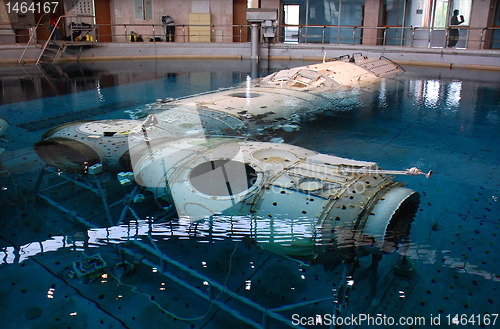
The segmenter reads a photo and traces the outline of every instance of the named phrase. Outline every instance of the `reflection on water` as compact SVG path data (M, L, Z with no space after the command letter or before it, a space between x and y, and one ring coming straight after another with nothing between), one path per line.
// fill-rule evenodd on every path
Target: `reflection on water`
M345 306L340 314L384 314L388 316L418 316L498 313L500 280L498 258L500 208L498 204L500 151L497 146L500 109L499 75L483 73L477 79L473 71L408 69L404 75L368 89L342 93L344 99L335 100L332 111L311 116L310 122L296 122L299 131L274 133L287 142L320 152L361 160L375 161L384 169L403 169L415 166L435 173L429 180L406 176L397 178L421 194L421 204L411 228L410 240L403 243L397 253L377 257L361 257L358 264L339 264L329 272L320 266L310 266L262 251L248 238L256 233L254 223L246 218L217 218L197 224L166 216L151 198L132 205L123 224L109 226L100 196L72 184L66 184L51 191L51 197L67 209L98 225L90 229L71 219L59 209L35 198L32 193L42 164L31 147L45 130L61 123L75 120L107 118L128 118L128 112L152 103L158 98L178 97L244 82L250 67L227 63L227 70L220 72L201 70L195 62L193 70L160 72L153 67L143 76L126 72L112 74L113 78L98 77L98 70L83 70L84 75L73 80L71 71L60 94L39 75L40 82L4 77L0 117L8 119L12 126L0 140L1 155L0 202L1 286L6 304L1 313L16 315L6 329L31 325L52 326L90 327L143 327L158 323L180 328L199 327L213 328L240 325L244 322L219 311L211 299L207 301L161 274L165 269L210 297L210 279L290 320L294 314L314 317L318 314L332 314L336 305ZM73 263L84 259L83 254L102 256L108 266L97 279L85 284L67 274ZM230 304L237 310L261 322L263 317L228 295L215 290L212 299ZM116 183L115 176L104 183L111 204L131 190ZM405 270L406 276L393 274L400 253L406 255L415 267ZM158 250L202 276L196 276L154 254ZM116 219L121 215L123 203L112 209ZM271 318L271 325L281 328L281 322ZM266 226L265 234L280 227ZM37 301L39 291L48 300ZM296 234L308 229L298 225ZM315 304L306 304L312 300L326 300ZM347 293L352 303L344 304ZM377 276L370 270L377 267ZM14 301L27 300L21 305Z
M454 81L449 84L446 101L448 106L453 110L457 108L459 104L461 98L461 94L462 84L460 81Z
M425 86L424 97L424 102L427 107L431 108L436 107L437 104L440 98L440 85L441 85L439 81L429 80L428 80Z
M198 62L179 60L175 61L129 61L63 64L59 65L25 66L6 66L0 67L0 105L53 97L71 94L86 92L91 100L95 97L102 102L106 101L104 90L108 88L133 84L133 88L124 90L130 91L138 99L138 105L153 101L157 98L178 97L209 90L214 90L224 85L232 86L245 80L248 74L255 78L261 73L267 74L269 70L274 71L287 67L304 65L304 61L280 62L274 62L269 65L262 63L257 66L250 62L237 61L228 63L223 61L202 61ZM220 75L226 76L221 80ZM212 68L211 72L205 69Z

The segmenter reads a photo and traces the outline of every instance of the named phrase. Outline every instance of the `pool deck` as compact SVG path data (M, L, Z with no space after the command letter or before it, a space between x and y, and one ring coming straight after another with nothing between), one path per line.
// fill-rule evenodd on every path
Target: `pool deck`
M331 58L360 52L364 55L377 57L384 56L403 65L428 66L451 68L462 68L500 71L500 50L492 49L475 50L471 49L411 47L393 46L332 45L322 44L281 44L274 44L260 44L259 55L260 59L281 60L311 60L318 61L322 60L325 54L327 58ZM153 43L145 42L143 43L97 43L92 46L86 45L74 45L68 48L61 57L60 62L76 62L79 55L82 61L150 60L189 59L249 59L251 54L250 43L170 43L162 42ZM16 44L14 45L0 45L0 64L17 64L25 48L25 44ZM29 45L23 58L26 63L35 63L41 51L41 45Z

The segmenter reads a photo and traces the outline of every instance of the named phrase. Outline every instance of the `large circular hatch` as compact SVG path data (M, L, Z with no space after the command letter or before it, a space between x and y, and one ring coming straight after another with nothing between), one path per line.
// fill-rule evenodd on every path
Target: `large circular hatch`
M202 163L193 168L189 176L189 181L196 190L204 194L212 196L227 196L236 195L250 189L255 183L257 179L257 173L252 167L247 164L242 162L224 159L219 159Z
M49 165L59 169L71 170L78 172L83 172L88 167L102 161L101 157L90 147L77 141L61 138L53 138L51 139L37 142L34 146L35 152Z
M138 126L139 122L135 120L105 120L103 121L97 121L87 122L79 126L78 129L81 132L90 135L96 134L101 136L111 137L115 135L120 136L127 134L130 130Z
M298 157L294 154L290 152L278 149L263 149L258 151L257 151L252 154L257 160L273 163L285 163L283 162L289 163L297 161Z
M256 93L238 92L227 95L229 96L237 98L255 98L261 96L260 94Z

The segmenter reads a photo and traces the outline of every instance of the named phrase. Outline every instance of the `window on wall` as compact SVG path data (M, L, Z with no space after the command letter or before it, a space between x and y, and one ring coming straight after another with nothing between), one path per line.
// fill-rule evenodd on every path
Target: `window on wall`
M434 6L434 10L433 27L438 28L442 28L446 27L447 23L447 18L449 9L448 8L448 0L436 0Z
M349 1L343 1L341 9L341 16L340 25L359 26L363 25L363 21L364 1L358 0L353 0Z
M331 25L338 26L340 21L340 25L361 26L363 21L363 11L365 0L283 0L283 5L296 5L300 6L300 24L309 26L314 25Z
M492 31L491 42L491 48L494 49L500 49L500 29L495 29ZM500 2L498 2L496 6L494 19L493 20L493 27L498 28L500 28Z
M404 26L404 15L406 7L406 0L384 0L383 5L383 25L388 26Z
M152 18L152 1L150 0L135 0L135 18L139 20L151 20Z
M407 19L406 26L419 27L428 27L430 20L430 9L432 5L432 0L412 0L407 3Z
M470 25L470 17L472 0L432 0L431 27L431 34L430 47L447 47L467 48L468 37L469 29L461 29L458 35L458 42L450 44L447 39L447 29L451 24L455 9L459 11L459 17L454 20L455 25L458 18L458 22L462 21L460 16L463 16L463 22L459 26L465 26Z
M408 8L411 8L411 0L383 0L382 19L382 26L392 27L385 32L385 44L390 45L405 45L409 36L409 30L404 28L407 24L408 20L409 12Z
M331 0L327 1L324 1L324 19L327 25L337 25L339 24L340 12L341 0Z
M470 25L470 19L472 0L434 0L433 7L434 5L433 27L438 28L443 28L449 26L451 18L453 15L454 10L459 10L459 15L463 15L465 21L460 25Z
M247 8L260 8L260 0L247 0Z
M459 14L464 16L464 23L460 24L462 25L470 25L470 16L471 10L472 0L454 0L452 3L452 7L450 11L450 19L453 14L454 9L455 10L459 10Z
M361 29L356 30L356 34L353 36L354 27L363 26L363 19L365 0L283 0L283 6L289 6L294 5L299 6L299 24L303 26L300 30L300 42L335 43L360 43L360 33Z
M300 20L300 5L284 5L284 21L285 25L295 25L293 26L285 26L284 31L284 43L298 43L299 39L298 40L299 32L299 27L298 27Z
M287 25L299 25L300 18L300 6L298 5L284 5L284 23Z
M495 14L493 24L494 27L500 27L500 3L497 3L496 9L495 10Z

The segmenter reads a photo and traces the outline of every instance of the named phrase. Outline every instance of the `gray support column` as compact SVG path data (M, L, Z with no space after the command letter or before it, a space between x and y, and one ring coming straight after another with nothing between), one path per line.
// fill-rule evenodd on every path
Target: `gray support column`
M251 59L255 59L258 60L259 56L258 55L259 35L259 24L255 23L251 23Z
M483 33L483 43L480 42L482 29L486 27L492 27L492 22L495 12L494 0L488 0L484 1L472 1L472 6L471 11L470 22L466 21L464 25L469 25L471 29L468 35L468 40L467 49L483 49L485 45L488 47L491 36L489 32Z
M363 45L376 45L380 43L379 41L380 35L379 30L374 28L381 25L382 9L383 9L382 0L365 0L364 19L364 23L363 27L367 27L363 31Z

